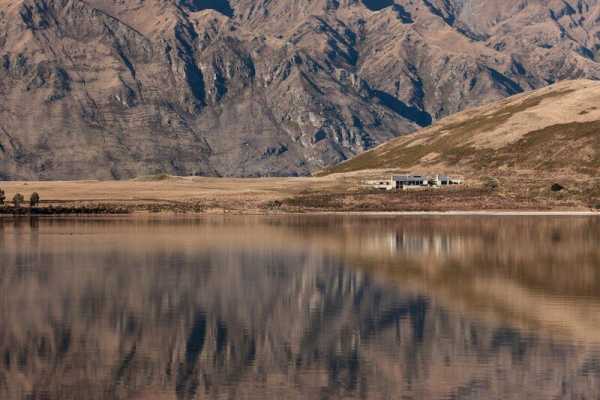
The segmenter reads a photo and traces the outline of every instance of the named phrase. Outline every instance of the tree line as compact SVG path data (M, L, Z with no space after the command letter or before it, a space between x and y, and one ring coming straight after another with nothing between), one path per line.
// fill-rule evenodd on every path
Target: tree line
M15 208L20 208L25 202L25 197L21 193L17 193L13 196L12 203ZM40 195L36 192L34 192L30 195L29 202L30 207L36 207L40 202ZM0 206L6 205L6 195L4 190L0 189Z

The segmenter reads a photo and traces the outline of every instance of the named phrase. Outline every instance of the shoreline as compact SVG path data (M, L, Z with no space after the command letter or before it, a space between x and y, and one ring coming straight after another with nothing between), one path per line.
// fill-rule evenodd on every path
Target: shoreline
M317 212L317 214L341 214L350 215L395 216L393 215L402 216L600 216L600 211L538 211L533 210L529 211L514 210L482 211L468 211L455 210L451 211L391 211L355 212L351 211L333 212Z
M562 210L558 211L514 210L465 211L461 210L445 211L313 211L273 211L251 210L233 210L217 212L196 212L192 211L182 212L169 211L153 212L134 210L130 212L116 213L112 212L102 213L79 213L75 212L67 213L17 213L13 214L9 213L0 214L0 219L29 218L47 219L54 218L79 218L83 219L98 218L176 218L199 217L225 217L229 216L238 217L250 216L263 217L271 217L304 216L308 217L319 216L393 217L412 217L416 216L431 217L538 217L600 217L600 211L576 211Z

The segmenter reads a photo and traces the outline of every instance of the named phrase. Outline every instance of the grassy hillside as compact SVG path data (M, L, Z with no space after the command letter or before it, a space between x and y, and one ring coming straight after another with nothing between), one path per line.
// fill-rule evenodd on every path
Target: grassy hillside
M600 171L600 82L584 80L563 82L531 93L516 96L478 108L469 110L444 119L431 127L393 140L352 159L322 172L323 175L374 169L393 169L471 173L507 174L525 171L536 174L554 174L562 176L598 176Z

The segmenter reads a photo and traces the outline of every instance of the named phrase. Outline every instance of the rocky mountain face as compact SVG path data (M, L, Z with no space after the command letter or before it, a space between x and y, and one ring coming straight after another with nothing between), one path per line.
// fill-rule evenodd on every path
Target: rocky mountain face
M509 0L497 2L478 0L87 0L0 0L0 179L29 179L122 178L159 173L233 176L302 175L335 164L387 140L415 130L453 112L562 80L576 78L600 78L600 66L597 61L600 44L600 0Z

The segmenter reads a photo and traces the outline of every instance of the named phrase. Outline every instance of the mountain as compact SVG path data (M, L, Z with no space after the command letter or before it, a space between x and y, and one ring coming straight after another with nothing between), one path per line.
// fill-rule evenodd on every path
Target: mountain
M537 174L596 176L600 167L600 82L585 80L563 82L535 91L519 95L488 105L468 110L443 119L431 127L393 140L330 169L325 172L346 172L370 169L409 169L490 172L508 174L519 172L533 172Z
M452 113L566 79L600 77L598 54L600 47L600 0L509 0L498 2L471 0L153 0L0 0L0 179L121 179L147 174L237 176L304 175L342 161L397 136L414 131Z

